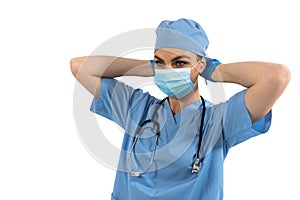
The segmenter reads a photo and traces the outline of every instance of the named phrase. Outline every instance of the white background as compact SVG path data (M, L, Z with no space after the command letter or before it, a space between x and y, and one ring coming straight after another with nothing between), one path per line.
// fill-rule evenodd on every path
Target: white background
M291 0L264 1L260 0L194 1L118 1L114 0L106 1L37 1L29 0L27 1L1 1L0 6L0 65L1 69L0 82L1 96L0 113L1 119L0 134L0 199L6 200L33 199L65 199L109 199L113 186L115 172L96 161L86 150L78 136L73 116L73 95L75 80L70 72L69 61L72 57L88 55L104 41L118 34L138 28L154 28L164 19L175 20L182 17L194 19L204 27L210 39L209 53L223 62L231 62L249 60L258 60L282 63L288 66L293 74L288 88L273 108L273 124L268 134L254 138L232 149L225 162L224 186L225 200L268 199L300 199L299 184L300 179L298 114L299 90L300 82L298 76L300 70L299 51L300 39L299 20L300 16L297 1ZM228 85L226 94L230 94L236 89Z

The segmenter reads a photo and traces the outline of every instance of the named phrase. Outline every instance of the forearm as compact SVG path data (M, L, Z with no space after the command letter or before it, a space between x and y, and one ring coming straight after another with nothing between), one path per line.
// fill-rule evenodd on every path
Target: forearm
M76 70L76 76L80 76L89 75L97 77L103 77L112 78L121 76L125 75L134 76L149 76L153 75L150 62L147 60L141 60L125 58L120 57L108 56L88 56L84 57L73 58L71 61L71 66Z
M280 76L280 70L282 65L273 63L263 62L236 62L238 63L220 64L212 74L212 78L214 81L221 82L226 82L235 83L243 86L248 88L252 86L257 83L265 81L269 79L273 79L276 80L277 76Z
M151 64L149 60L140 60L123 58L119 57L107 56L89 56L85 57L79 57L71 59L70 66L71 64L71 70L75 78L92 94L96 97L98 97L100 88L102 81L101 77L112 78L126 75L131 76L149 76L153 75Z

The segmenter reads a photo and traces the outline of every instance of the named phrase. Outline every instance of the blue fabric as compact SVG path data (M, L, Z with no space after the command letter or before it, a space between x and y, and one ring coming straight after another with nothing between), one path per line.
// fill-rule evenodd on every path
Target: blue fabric
M194 53L201 56L206 56L206 50L209 44L208 38L203 28L196 22L190 19L182 18L176 21L165 20L160 23L156 30L157 37L155 46L155 50L162 48L177 48L186 50Z
M156 73L154 77L154 82L158 88L168 96L174 98L181 98L185 96L192 91L194 87L198 82L194 83L191 81L190 77L190 73L191 69L189 68L177 68L175 69L155 69Z
M151 66L151 68L154 75L155 73L155 69L154 60L150 60Z
M103 78L99 96L98 99L94 98L91 107L91 111L112 120L121 126L125 131L122 147L123 151L120 156L119 167L116 174L115 183L111 199L116 200L172 200L176 199L193 200L223 200L223 163L230 148L250 138L258 135L267 131L271 124L271 112L254 124L252 124L244 102L244 97L246 90L240 92L233 96L226 102L214 105L206 101L206 113L204 123L204 133L201 151L202 168L198 175L191 172L192 165L195 161L198 142L200 121L202 111L201 106L201 100L187 106L174 116L167 100L157 111L156 115L154 111L160 101L146 92L146 93L139 89L134 89L116 80ZM158 121L161 128L154 163L148 172L139 177L130 176L126 171L125 165L126 153L132 144L136 128L145 120L150 118L150 116L154 116L154 120ZM145 130L136 144L134 153L136 154L131 161L134 170L143 169L148 165L154 144L154 134L150 132L152 126L151 124L143 130Z
M177 48L189 51L194 53L200 56L206 56L206 51L209 45L209 41L207 36L203 28L198 23L193 20L189 19L182 18L175 21L165 20L160 23L156 30L156 34L157 36L156 40L155 49L156 50L163 48ZM206 79L212 81L211 76L212 73L219 64L222 64L218 60L210 58L206 58L206 67L202 75ZM152 66L152 70L154 68L154 64L155 63L151 62Z
M220 61L219 61L216 59L206 58L206 66L201 75L204 78L208 80L213 81L211 78L211 76L215 69L220 63L221 65Z

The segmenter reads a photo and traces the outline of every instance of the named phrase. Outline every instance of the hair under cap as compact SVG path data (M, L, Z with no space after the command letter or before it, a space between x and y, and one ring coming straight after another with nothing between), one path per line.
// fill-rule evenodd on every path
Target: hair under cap
M205 32L201 26L196 22L192 20L188 19L181 18L180 20L174 21L166 20L161 22L159 26L157 27L156 32L157 37L156 39L155 50L162 48L177 48L189 51L201 56L206 56L206 50L209 44L208 38Z

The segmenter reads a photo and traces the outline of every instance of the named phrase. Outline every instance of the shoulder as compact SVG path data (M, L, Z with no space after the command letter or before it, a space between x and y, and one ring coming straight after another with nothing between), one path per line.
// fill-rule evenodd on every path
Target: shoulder
M216 119L224 121L225 118L232 118L232 116L239 116L242 118L248 118L249 115L246 107L244 99L245 97L246 89L235 94L228 99L225 100L221 102L215 104L215 103L206 100L206 109L207 113L210 118L210 120L214 120Z

